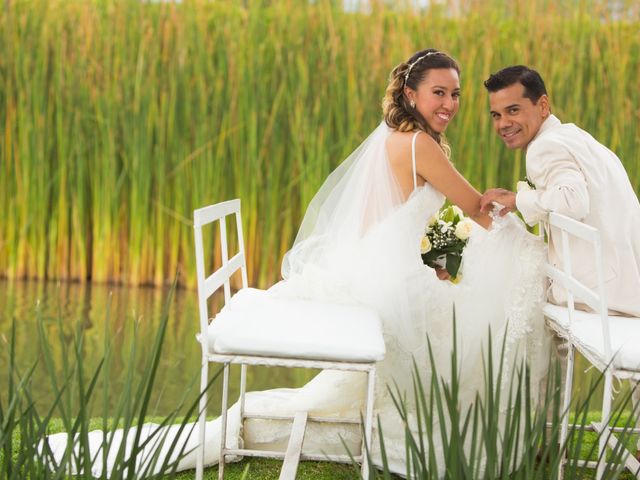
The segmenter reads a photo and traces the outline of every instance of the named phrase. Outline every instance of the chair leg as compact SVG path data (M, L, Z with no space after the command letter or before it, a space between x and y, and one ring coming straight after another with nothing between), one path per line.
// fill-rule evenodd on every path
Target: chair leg
M241 367L240 390L239 402L240 418L240 426L242 430L245 405L246 382L247 368L247 364L242 364Z
M196 470L196 480L202 480L203 478L204 463L205 433L207 397L206 389L208 381L208 359L203 356L201 368L201 385L200 389L201 397L199 404L199 441L197 453Z
M227 415L228 401L229 375L230 364L225 362L223 369L223 385L222 396L221 415L220 438L219 470L218 478L221 480L224 478L225 454L226 446Z
M368 373L366 408L365 419L364 432L361 453L362 462L361 467L361 474L363 479L366 480L369 475L369 460L367 456L367 448L371 449L373 414L375 391L375 377L376 371L374 366Z
M599 459L596 475L596 480L601 480L605 471L607 443L608 437L613 434L609 429L610 418L611 414L612 392L612 381L613 377L610 366L605 373L605 379L603 395L602 415L601 416L602 427L599 439Z
M565 457L566 457L568 450L566 443L568 435L568 427L572 393L572 387L574 363L574 350L573 345L569 344L567 353L565 379L562 403L562 418L559 442L561 448L565 447ZM561 461L559 465L558 476L558 480L563 480L565 462Z
M297 412L295 415L292 426L290 437L283 462L280 475L278 480L295 480L304 442L305 431L308 417L308 412Z
M632 397L632 411L635 415L635 419L634 428L640 430L640 383L634 384L632 381L630 386L633 390ZM636 445L636 449L640 454L640 437L639 435ZM638 454L635 455L638 457Z

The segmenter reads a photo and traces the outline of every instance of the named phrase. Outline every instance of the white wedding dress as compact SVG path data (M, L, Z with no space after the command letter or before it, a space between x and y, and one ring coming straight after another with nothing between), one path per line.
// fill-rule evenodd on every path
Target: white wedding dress
M387 388L394 385L411 394L412 364L414 357L424 380L429 377L432 366L428 360L427 337L431 343L438 375L448 379L453 341L453 312L455 308L461 387L461 402L469 404L484 384L482 359L490 328L496 358L505 339L507 354L502 380L506 389L512 365L524 357L528 358L533 386L546 374L548 353L541 308L544 293L542 268L545 252L542 240L528 233L518 219L512 215L496 220L489 231L476 227L465 250L461 282L456 285L438 280L433 270L422 264L419 247L426 223L443 205L444 197L428 184L416 188L406 201L402 200L386 159L385 143L390 131L383 122L359 149L330 177L310 206L295 244L283 263L284 280L272 287L268 294L280 297L308 298L365 305L377 310L382 318L387 355L378 366L374 414L380 419L390 470L405 474L405 430ZM306 410L311 415L357 417L363 408L366 380L363 373L323 371L302 388L248 392L246 398L246 412L282 415ZM290 431L290 423L250 419L240 426L237 406L230 409L227 445L234 446L241 440L246 448L285 449ZM303 450L309 452L344 453L343 441L355 453L361 448L359 427L309 424ZM205 464L211 465L218 461L219 421L214 419L206 424ZM198 434L196 425L178 443L193 451L180 461L179 470L194 468ZM60 457L68 441L65 433L47 437L55 456ZM376 424L372 449L374 462L381 466L378 429ZM96 453L101 446L102 432L93 432ZM95 476L102 473L101 454L92 469ZM154 430L155 425L145 425L145 435ZM443 463L440 450L435 456ZM173 430L166 435L173 441Z

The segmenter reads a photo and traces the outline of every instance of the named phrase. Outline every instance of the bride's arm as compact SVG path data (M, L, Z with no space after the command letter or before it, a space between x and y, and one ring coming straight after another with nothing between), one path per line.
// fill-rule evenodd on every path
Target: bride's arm
M488 214L482 212L480 208L480 201L481 195L456 169L433 138L427 135L418 135L416 143L416 170L419 175L456 205L461 208L466 215L485 228L489 228L492 221Z

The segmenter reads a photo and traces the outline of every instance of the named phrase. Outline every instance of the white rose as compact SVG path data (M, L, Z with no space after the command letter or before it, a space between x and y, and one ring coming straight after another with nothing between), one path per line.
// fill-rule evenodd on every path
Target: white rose
M420 246L421 254L425 254L429 252L431 250L432 246L430 241L428 237L426 237L426 236L422 238Z
M464 219L457 224L454 232L455 236L461 240L467 240L470 236L473 229L473 221L466 219Z
M438 222L439 218L439 215L437 211L429 220L428 222L428 226L432 226L434 225Z
M460 218L462 218L464 217L464 213L458 206L454 205L452 207L454 214Z
M531 186L525 181L518 181L516 186L516 190L517 192L524 191L532 190Z

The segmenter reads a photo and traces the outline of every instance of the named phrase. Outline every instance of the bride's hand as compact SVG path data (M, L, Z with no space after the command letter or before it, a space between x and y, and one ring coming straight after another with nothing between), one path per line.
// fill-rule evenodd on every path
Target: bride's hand
M448 280L452 277L451 276L448 271L444 268L439 267L435 267L435 271L438 278L439 279L443 281Z

